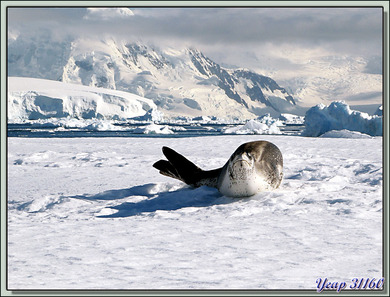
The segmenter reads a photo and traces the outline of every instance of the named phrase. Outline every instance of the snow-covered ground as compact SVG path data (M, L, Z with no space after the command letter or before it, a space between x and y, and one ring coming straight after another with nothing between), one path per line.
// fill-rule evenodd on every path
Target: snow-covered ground
M316 290L316 279L321 278L350 284L353 278L382 278L382 137L355 138L309 138L279 135L231 135L188 138L8 138L8 275L9 289L309 289ZM180 182L161 175L151 165L162 157L161 147L165 145L175 149L203 168L210 169L222 166L240 143L260 139L271 141L281 149L284 159L284 179L279 189L243 199L224 198L216 189L206 187L191 189Z

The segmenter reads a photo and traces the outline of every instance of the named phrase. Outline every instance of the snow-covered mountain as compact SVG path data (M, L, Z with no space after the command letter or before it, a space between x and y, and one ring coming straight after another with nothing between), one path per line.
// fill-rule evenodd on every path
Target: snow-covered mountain
M198 50L193 48L174 49L170 48L161 49L141 42L132 42L108 38L100 40L74 39L65 39L57 41L48 36L43 36L32 38L26 38L19 36L9 40L8 55L8 75L12 76L41 78L88 86L124 91L151 99L168 116L186 115L191 116L205 115L209 116L251 118L268 113L275 115L284 112L294 113L299 108L293 98L287 91L271 78L245 69L231 69L223 67L211 60Z
M309 50L306 53L303 49L299 54L285 50L281 47L279 51L273 53L274 57L268 58L263 55L253 57L246 62L254 65L253 70L257 72L273 78L280 84L284 86L289 93L293 96L298 105L303 106L310 107L320 103L327 105L334 101L345 100L349 105L358 107L361 111L373 113L382 101L382 60L380 56L356 56L344 54L335 55L324 50L315 54ZM363 107L365 104L367 108Z

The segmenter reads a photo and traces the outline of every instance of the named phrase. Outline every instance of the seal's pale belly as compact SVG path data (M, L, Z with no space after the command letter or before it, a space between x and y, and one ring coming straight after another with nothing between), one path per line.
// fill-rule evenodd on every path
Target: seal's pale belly
M220 179L219 191L224 195L230 197L246 197L254 195L260 192L270 190L270 185L262 176L255 172L255 168L246 162L235 162L233 166L229 167L222 171Z

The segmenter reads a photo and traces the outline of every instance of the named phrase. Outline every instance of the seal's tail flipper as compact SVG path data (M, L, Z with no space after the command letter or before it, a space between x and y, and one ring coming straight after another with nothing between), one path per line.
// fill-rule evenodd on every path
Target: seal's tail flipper
M172 165L169 161L163 160L159 160L153 164L153 167L159 170L160 172L160 174L170 177L174 178L178 178L179 175L177 171Z
M187 159L183 156L171 149L167 147L163 147L163 153L169 161L164 160L160 160L153 164L153 168L154 167L159 170L161 174L174 178L178 179L190 185L195 186L202 177L203 170L202 170L193 163Z

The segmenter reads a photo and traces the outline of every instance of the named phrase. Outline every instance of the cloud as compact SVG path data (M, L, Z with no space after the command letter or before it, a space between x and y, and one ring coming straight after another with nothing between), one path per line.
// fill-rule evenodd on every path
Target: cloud
M144 41L153 42L158 45L175 44L182 44L218 50L230 49L231 51L243 49L266 50L281 47L291 47L297 49L313 49L320 48L324 51L332 51L338 54L381 55L382 43L382 9L364 7L360 8L283 8L279 7L267 8L261 7L199 8L195 7L129 8L120 7L88 8L37 8L13 8L9 10L9 28L21 32L35 34L44 28L58 34L93 37L108 36L120 38L135 39L140 38Z
M89 20L101 20L103 21L113 19L122 18L126 18L134 16L134 15L133 11L128 8L87 8L87 12L85 16L84 15L84 19Z
M348 101L366 101L364 102L374 99L383 97L382 96L382 92L366 92L362 93L359 93L354 95L350 95L348 98Z
M383 72L382 67L382 57L378 56L374 56L369 59L364 72L366 73L373 74L381 74L381 76Z
M172 9L163 8L159 9L153 9L148 13L154 17L136 19L143 25L135 28L141 32L147 34L162 34L166 36L198 39L205 42L220 43L249 42L253 43L264 42L306 42L348 40L355 41L359 39L371 40L381 35L380 9L365 9L301 8L170 8Z

